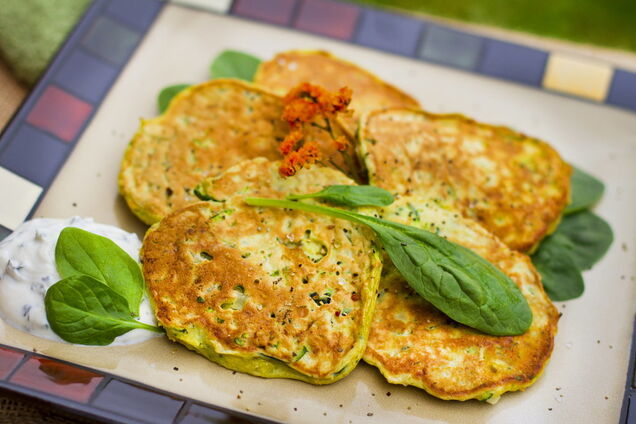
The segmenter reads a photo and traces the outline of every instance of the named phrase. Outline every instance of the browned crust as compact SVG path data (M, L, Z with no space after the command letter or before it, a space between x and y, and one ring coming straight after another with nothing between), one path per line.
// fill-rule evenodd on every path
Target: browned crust
M163 115L149 120L142 121L140 128L131 141L124 154L118 180L120 192L133 212L146 224L153 224L172 211L198 200L193 192L193 187L204 178L216 175L228 167L248 158L263 157L273 160L280 158L278 146L290 129L281 119L283 103L280 97L253 84L231 79L219 79L192 86L177 95ZM318 142L326 164L330 164L354 175L358 175L358 169L349 169L325 131L312 127L307 130L307 138ZM338 125L334 125L335 136L343 134L343 129ZM355 156L352 142L349 154Z
M530 251L555 228L569 200L571 167L563 161L557 152L545 142L514 131L506 127L483 124L459 114L437 114L405 108L371 112L365 118L360 133L360 153L366 163L371 183L400 194L415 194L430 198L458 210L465 216L477 221L515 250ZM487 140L486 150L479 154L470 152L462 143L473 134ZM450 122L459 126L463 139L443 142L443 126ZM487 158L496 164L496 170L489 172L479 170L472 161L478 156ZM388 117L408 114L422 118L414 123L391 121ZM425 141L414 151L407 151L407 139L422 136ZM501 178L500 183L489 187L488 180L493 176ZM530 148L534 151L527 154L523 151Z
M439 398L451 400L490 399L509 391L522 390L534 383L546 366L553 349L559 314L542 287L540 276L526 255L511 250L477 224L466 219L453 217L452 212L440 211L436 217L422 213L422 220L440 226L442 234L452 241L470 248L501 269L520 287L533 313L533 321L529 330L522 335L505 337L489 336L454 322L412 291L399 275L389 269L381 282L378 303L364 360L378 367L389 382L416 386Z

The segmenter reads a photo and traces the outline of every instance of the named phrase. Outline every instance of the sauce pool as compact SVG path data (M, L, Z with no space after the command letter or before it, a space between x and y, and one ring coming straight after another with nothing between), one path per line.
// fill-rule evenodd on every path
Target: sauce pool
M0 243L0 315L4 321L16 328L39 337L66 343L50 329L46 316L44 299L47 289L61 279L55 267L55 246L60 233L65 227L76 227L109 238L136 260L138 260L141 243L136 234L130 233L116 227L97 223L91 218L74 217L66 220L44 218L31 220L22 224L10 235ZM146 330L135 329L116 338L110 346L137 343L159 335ZM141 304L139 321L153 325L157 325L147 296L145 295Z

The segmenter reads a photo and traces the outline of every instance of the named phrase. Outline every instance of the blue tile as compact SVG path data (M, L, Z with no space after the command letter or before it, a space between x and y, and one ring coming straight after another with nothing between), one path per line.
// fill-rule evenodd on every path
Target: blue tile
M359 44L395 53L411 56L415 53L416 48L421 32L425 25L422 21L395 14L380 11L372 9L367 9L363 11L362 20L359 26L355 41Z
M631 393L629 397L628 403L628 407L627 416L625 422L625 424L636 424L636 393Z
M60 67L53 80L70 92L91 102L96 102L102 98L114 80L117 75L117 70L111 65L93 56L78 49L73 52Z
M0 241L1 241L6 238L6 237L12 233L12 231L1 225L0 226Z
M432 25L427 30L418 52L418 56L423 59L447 65L469 70L475 69L481 55L484 39L480 37L443 27Z
M144 31L151 25L162 6L162 2L157 0L110 0L106 11L109 15L117 18L132 27L141 31Z
M541 86L546 63L548 56L547 52L511 43L488 39L485 46L482 61L479 67L479 72L495 77L506 79L526 84L537 86Z
M116 22L109 18L103 16L96 19L92 26L87 32L82 40L82 44L86 49L95 54L118 65L124 64L136 46L140 39L140 34Z
M624 70L616 69L610 86L609 93L606 99L606 103L634 110L636 111L636 73L629 72Z
M111 380L101 392L96 397L92 403L93 406L136 420L143 422L149 422L155 424L171 424L183 405L183 401L169 397L163 394L116 380Z
M180 422L180 424L203 424L218 423L247 424L251 422L223 412L198 405L193 404Z
M48 186L66 158L69 146L51 136L24 124L16 133L0 156L0 165L29 180L43 187Z

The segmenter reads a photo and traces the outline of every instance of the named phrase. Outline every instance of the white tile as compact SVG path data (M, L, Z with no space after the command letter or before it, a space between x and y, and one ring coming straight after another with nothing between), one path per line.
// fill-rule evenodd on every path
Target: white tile
M170 0L172 3L185 5L212 11L222 13L227 13L231 6L233 0Z
M0 167L0 224L12 230L24 221L40 195L42 191L41 187L9 171L4 168Z

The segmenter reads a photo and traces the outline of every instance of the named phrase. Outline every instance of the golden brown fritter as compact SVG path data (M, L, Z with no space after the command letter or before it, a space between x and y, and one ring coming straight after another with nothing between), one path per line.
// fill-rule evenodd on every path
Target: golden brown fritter
M459 115L437 115L422 111L402 109L371 112L365 117L360 129L360 154L367 166L370 182L397 194L411 194L430 199L442 206L460 211L463 215L476 221L501 239L511 248L521 251L531 251L541 239L555 228L569 199L571 169L548 144L506 128L482 124Z
M406 195L382 211L383 218L432 231L474 251L499 268L517 284L528 302L533 314L532 326L524 335L501 337L487 335L453 321L415 293L390 263L386 261L381 281L376 309L364 361L378 367L390 383L416 386L441 399L463 400L474 399L495 401L505 392L525 389L538 378L550 357L557 329L558 313L544 291L538 274L527 256L510 249L478 224L455 213L438 207L432 202Z
M149 120L144 120L125 152L119 176L119 189L131 209L140 219L148 224L153 224L169 213L197 200L192 191L195 185L204 178L215 175L242 160L256 157L279 158L278 145L289 131L288 125L281 120L283 104L281 98L254 85L236 80L220 79L193 86L178 94L163 115ZM348 170L344 161L326 132L311 126L307 131L307 138L318 142L327 163L333 162L339 167L355 175L358 170ZM336 135L344 134L337 124L333 129Z
M336 57L325 51L308 51L294 50L277 54L273 59L261 63L254 77L255 83L260 84L281 95L300 83L307 82L321 86L333 92L346 85L353 90L352 102L350 107L353 111L353 115L349 117L339 118L350 136L354 137L358 124L358 120L363 113L374 110L391 107L419 107L418 102L410 96L397 88L383 81L369 72L351 63Z
M335 170L316 166L301 170L294 178L283 179L276 173L280 163L257 159L234 166L206 187L216 189L216 195L227 201L195 203L169 215L151 228L145 237L141 253L144 276L158 322L166 329L168 336L225 367L263 377L296 379L316 384L331 383L347 375L355 366L363 354L373 313L381 266L380 255L370 231L362 226L324 216L276 209L246 206L242 199L246 194L281 197L292 191L318 191L329 183L352 184L351 180ZM212 194L202 187L203 193Z

